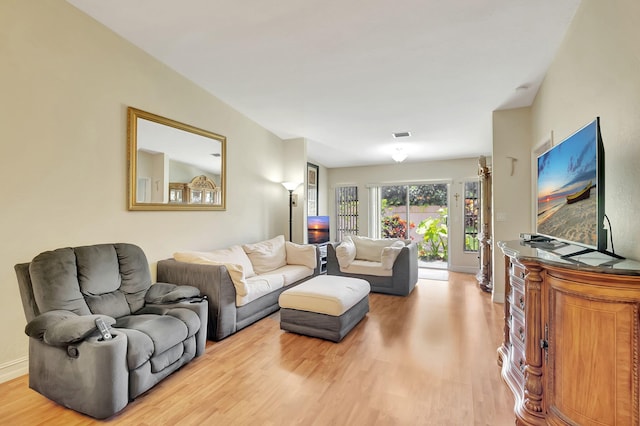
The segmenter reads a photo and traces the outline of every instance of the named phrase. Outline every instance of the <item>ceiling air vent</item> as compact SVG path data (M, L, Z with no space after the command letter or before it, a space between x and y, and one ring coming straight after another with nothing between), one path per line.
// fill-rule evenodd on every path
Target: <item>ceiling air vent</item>
M411 136L410 132L404 131L406 132L399 132L393 133L393 137L396 138L402 138Z

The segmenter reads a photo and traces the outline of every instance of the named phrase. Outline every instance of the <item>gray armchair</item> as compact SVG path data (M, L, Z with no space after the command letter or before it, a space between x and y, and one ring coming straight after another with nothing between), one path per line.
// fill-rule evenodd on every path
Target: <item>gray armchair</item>
M408 296L413 290L418 280L418 267L417 246L415 242L406 241L405 244L401 244L394 260L390 261L390 265L384 266L384 261L375 261L368 256L360 257L357 248L353 247L352 262L347 268L341 265L337 251L340 243L330 243L327 247L327 274L344 276L363 279L369 282L372 292L403 296ZM383 240L373 240L363 237L351 236L349 240L358 238L364 240L379 241ZM342 244L348 244L344 240Z
M132 400L195 357L204 353L206 340L207 304L196 288L163 283L152 284L147 259L140 247L129 244L103 244L90 246L59 249L42 253L29 262L15 266L27 324L25 331L29 338L29 387L64 406L99 419L107 418L121 410ZM112 338L106 341L96 329L96 318L101 318L111 329Z

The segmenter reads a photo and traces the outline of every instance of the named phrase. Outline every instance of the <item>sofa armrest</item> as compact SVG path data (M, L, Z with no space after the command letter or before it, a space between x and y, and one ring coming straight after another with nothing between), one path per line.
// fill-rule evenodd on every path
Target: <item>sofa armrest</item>
M393 279L393 287L396 288L401 289L402 294L406 296L413 290L418 280L418 248L416 243L412 242L401 249L400 253L396 259L393 267L393 271L392 275Z
M337 242L330 242L327 246L327 275L340 275L340 267L337 259L336 248L339 243Z
M226 266L180 262L173 259L166 259L157 262L157 280L161 282L196 287L202 295L206 295L208 299L208 337L212 340L220 340L236 331L237 310L236 305L236 291Z

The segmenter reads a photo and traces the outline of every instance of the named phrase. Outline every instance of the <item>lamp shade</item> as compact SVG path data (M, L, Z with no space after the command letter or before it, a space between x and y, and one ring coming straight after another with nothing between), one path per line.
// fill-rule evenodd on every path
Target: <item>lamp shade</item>
M294 191L300 184L301 183L295 182L282 182L282 185L289 191Z

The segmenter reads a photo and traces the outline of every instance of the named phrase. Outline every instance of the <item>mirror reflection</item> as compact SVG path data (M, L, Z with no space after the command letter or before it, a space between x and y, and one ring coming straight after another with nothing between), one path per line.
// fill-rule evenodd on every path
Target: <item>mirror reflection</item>
M226 174L226 137L147 112L129 107L128 113L129 165L129 210L224 210L226 198L225 188Z

